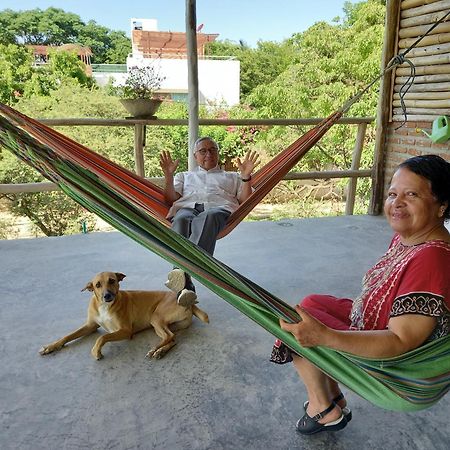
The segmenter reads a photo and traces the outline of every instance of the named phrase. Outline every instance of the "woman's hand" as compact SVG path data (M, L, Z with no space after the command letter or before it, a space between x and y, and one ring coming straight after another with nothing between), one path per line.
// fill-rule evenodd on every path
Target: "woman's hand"
M436 318L414 314L407 314L389 319L388 329L378 330L366 330L356 331L334 330L321 323L300 306L295 307L302 320L292 325L280 319L280 325L283 330L290 332L303 347L325 346L332 349L347 352L359 356L374 358L394 357L420 346L432 332L436 324Z
M280 319L280 325L282 329L291 333L292 333L296 340L304 347L312 347L322 345L326 345L327 340L332 331L332 330L313 317L304 309L297 305L295 308L302 320L300 322L292 324Z
M170 152L166 151L162 151L160 155L160 165L166 178L169 177L173 177L173 175L178 167L179 161L178 159L174 161L173 161L171 157Z
M246 154L243 160L239 158L236 159L236 164L241 175L241 178L248 179L251 175L254 169L259 163L259 156L256 151L249 150Z

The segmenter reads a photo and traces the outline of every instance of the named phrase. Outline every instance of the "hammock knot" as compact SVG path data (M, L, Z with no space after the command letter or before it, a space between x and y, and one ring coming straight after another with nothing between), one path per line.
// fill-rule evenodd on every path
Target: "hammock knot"
M405 61L405 55L403 54L398 54L391 60L392 65L400 65L404 63Z

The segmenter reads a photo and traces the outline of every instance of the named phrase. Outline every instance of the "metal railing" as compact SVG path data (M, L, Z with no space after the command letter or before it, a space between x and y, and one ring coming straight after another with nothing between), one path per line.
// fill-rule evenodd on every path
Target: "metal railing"
M125 64L91 64L92 72L95 73L127 73L127 65Z
M373 167L369 169L360 169L360 161L363 148L367 125L374 121L374 117L362 117L360 118L341 118L336 124L356 125L358 129L353 150L351 169L345 170L309 172L291 172L284 177L285 180L304 180L338 178L349 178L346 200L345 215L353 214L356 195L356 187L358 178L373 177ZM135 171L139 176L144 176L144 156L145 134L147 126L188 126L188 119L156 119L152 120L132 119L111 119L67 118L65 119L39 119L43 123L50 126L117 126L134 127L134 149ZM219 125L226 126L281 126L304 125L317 125L323 118L310 118L308 119L199 119L199 125L208 126L215 126ZM0 194L19 193L27 193L60 190L56 184L49 182L40 182L38 183L6 184L0 184ZM149 180L158 180L157 177ZM368 214L374 214L370 210Z

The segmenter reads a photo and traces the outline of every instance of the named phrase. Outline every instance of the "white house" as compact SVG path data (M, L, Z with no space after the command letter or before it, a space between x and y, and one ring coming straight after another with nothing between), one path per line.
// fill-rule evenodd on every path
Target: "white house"
M125 81L128 70L132 67L140 67L152 65L164 79L159 94L177 101L186 101L188 89L188 74L186 40L186 32L157 31L157 19L145 19L131 18L132 53L127 57L126 68L123 66L117 71L104 72L106 67L93 66L93 74L99 84L104 85L112 76L116 85L121 84ZM197 32L198 73L199 87L199 100L201 104L217 104L231 106L239 104L240 72L240 62L232 57L208 57L205 53L205 44L214 41L218 35Z

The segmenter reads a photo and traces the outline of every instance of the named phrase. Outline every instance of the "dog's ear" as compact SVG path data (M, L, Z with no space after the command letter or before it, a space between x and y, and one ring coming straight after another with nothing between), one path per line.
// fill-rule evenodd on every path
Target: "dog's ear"
M122 281L126 276L125 274L119 273L116 272L115 274L118 282Z
M91 291L91 292L94 291L94 287L91 281L87 283L87 285L80 291L82 292L86 290Z

